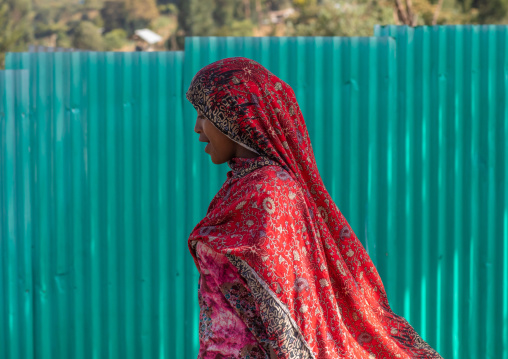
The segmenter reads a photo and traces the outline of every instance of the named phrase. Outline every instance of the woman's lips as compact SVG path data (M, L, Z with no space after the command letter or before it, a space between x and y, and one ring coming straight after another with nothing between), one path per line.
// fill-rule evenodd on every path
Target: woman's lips
M204 149L205 151L206 153L208 148L209 148L210 144L209 142L208 142Z

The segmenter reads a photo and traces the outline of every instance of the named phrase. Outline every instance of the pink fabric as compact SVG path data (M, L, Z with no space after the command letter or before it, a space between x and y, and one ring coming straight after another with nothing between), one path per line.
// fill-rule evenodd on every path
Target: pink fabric
M223 254L211 251L204 243L198 243L196 249L201 273L199 281L198 294L200 309L200 322L199 327L200 347L198 359L225 358L269 358L247 326L237 312L243 306L235 304L243 299L245 307L247 301L241 297L249 296L249 292L234 290L235 285L244 287L242 280L236 269ZM236 306L233 309L232 303ZM222 290L226 292L226 297Z

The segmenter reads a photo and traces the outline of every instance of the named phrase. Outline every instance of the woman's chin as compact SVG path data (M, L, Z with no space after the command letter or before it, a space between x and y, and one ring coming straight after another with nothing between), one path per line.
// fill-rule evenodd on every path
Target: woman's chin
M223 164L223 163L227 162L227 159L216 156L214 153L210 153L210 157L212 162L213 163L217 165Z
M212 163L213 163L218 165L226 162L225 160L221 160L216 158L212 155L211 154L211 159Z
M228 161L228 159L223 155L217 155L217 154L211 146L207 146L207 148L205 148L205 152L210 156L212 163L217 164L217 165L222 164Z
M206 153L209 155L212 162L212 163L217 164L216 162L217 160L214 154L209 152Z

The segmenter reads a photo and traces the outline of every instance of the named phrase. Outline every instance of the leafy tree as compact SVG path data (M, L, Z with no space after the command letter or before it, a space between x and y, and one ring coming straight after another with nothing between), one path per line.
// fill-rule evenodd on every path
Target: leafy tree
M152 20L159 16L159 14L155 0L124 0L125 2L126 8L130 17L134 19L139 19Z
M73 46L78 49L88 50L103 51L104 47L103 39L100 32L100 29L92 23L87 21L84 21L79 23L79 24L75 30L73 42Z
M5 52L16 51L26 51L29 43L33 41L33 31L32 22L34 15L31 8L31 2L24 0L0 0L0 68L4 69L5 56Z
M57 34L56 46L58 47L67 48L71 48L72 46L72 38L64 31L58 31Z
M178 14L178 7L174 4L161 4L163 5L158 5L158 7L159 13L164 14Z
M148 27L150 23L160 16L155 0L106 0L100 12L101 17L104 23L104 31L107 33L115 29L123 28L127 33L129 35L133 34L136 29Z
M400 0L395 0L395 5L397 16L398 24L405 24L411 26L424 25L453 24L468 24L475 23L479 20L477 18L478 10L471 8L469 10L465 10L456 3L450 2L444 3L444 0L437 0L437 3L433 3L429 0L422 0L406 1L405 7Z
M106 0L100 12L101 17L104 22L104 31L106 33L118 28L124 28L125 30L127 24L126 21L128 14L125 2L118 0Z
M312 6L317 5L317 0L293 0L293 4L297 7L301 7L300 8L308 6Z
M133 33L136 29L148 27L151 22L159 16L159 12L155 0L124 0L126 5L128 29L130 33Z
M393 7L385 0L373 0L368 3L358 3L356 2L348 3L341 1L327 1L320 5L316 2L310 1L304 2L300 2L301 5L297 6L297 13L291 16L286 19L286 36L373 36L373 28L375 24L386 24L393 23Z
M47 23L37 21L35 24L34 30L34 34L36 38L43 38L48 37L56 33L67 32L69 27L65 24L61 23L56 23L52 21Z
M213 0L182 0L180 3L180 7L178 15L178 32L179 36L176 38L179 48L183 49L184 45L184 36L208 36L216 30L216 27L213 16L216 6L216 2Z
M127 35L124 29L116 29L104 35L104 46L106 51L109 51L121 48L123 46L124 46L127 40Z
M469 12L474 9L477 11L477 19L480 24L493 24L506 22L506 18L508 11L508 0L458 0L459 4L462 6L463 12Z
M246 19L240 21L234 20L230 26L224 26L215 30L213 34L215 36L253 36L253 32L254 26L250 19Z
M217 26L231 26L235 18L235 11L237 6L239 2L238 0L215 0L216 6L213 16L214 21Z
M274 11L284 9L289 7L292 5L292 1L290 0L266 0L265 3L269 11Z
M174 4L176 6L179 2L179 0L158 0L156 1L157 5L158 6L163 5Z
M213 0L184 0L180 5L180 10L178 18L179 27L184 31L187 36L206 36L215 26L212 14L214 13L216 6L216 2Z
M103 5L103 0L84 0L84 3L85 7L89 8L93 8L100 9Z

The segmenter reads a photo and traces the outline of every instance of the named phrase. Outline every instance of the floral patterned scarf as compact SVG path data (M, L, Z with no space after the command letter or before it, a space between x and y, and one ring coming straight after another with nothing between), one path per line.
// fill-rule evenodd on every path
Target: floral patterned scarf
M204 67L195 75L185 97L224 133L233 140L255 150L260 155L254 159L234 158L227 163L231 169L227 174L227 179L210 204L206 216L196 225L189 238L189 248L197 266L196 243L204 243L213 251L226 256L242 277L252 295L270 341L276 344L274 350L279 358L442 358L415 331L405 319L395 314L390 308L382 281L369 256L325 188L318 170L304 120L291 87L257 62L241 56L219 60Z

